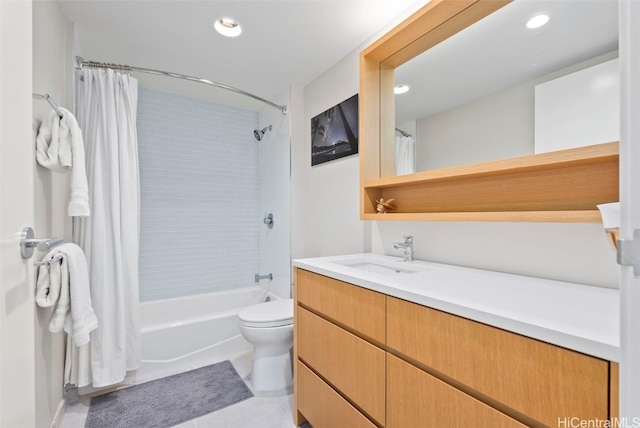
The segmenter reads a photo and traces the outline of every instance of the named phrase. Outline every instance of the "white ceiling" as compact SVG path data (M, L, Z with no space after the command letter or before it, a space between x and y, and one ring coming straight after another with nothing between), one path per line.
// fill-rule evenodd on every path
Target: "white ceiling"
M84 59L157 69L204 78L235 87L270 100L291 85L306 85L353 50L381 33L389 24L398 22L427 1L405 0L239 0L232 1L147 0L60 0L63 14L75 24L76 48ZM164 77L133 73L143 85L238 105L262 107L249 99L205 85ZM211 24L220 17L232 17L241 23L244 33L238 38L225 38L216 33Z

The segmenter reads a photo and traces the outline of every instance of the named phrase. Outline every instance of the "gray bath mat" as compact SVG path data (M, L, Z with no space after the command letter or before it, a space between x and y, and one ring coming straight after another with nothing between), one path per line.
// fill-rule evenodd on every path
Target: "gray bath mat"
M219 363L134 386L118 391L92 398L85 426L87 428L166 428L220 409L254 396L228 360Z

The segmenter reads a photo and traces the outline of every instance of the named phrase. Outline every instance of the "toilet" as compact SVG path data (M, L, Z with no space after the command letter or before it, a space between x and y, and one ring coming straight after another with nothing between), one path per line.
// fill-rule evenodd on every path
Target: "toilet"
M292 383L292 364L290 351L293 346L293 299L278 299L247 307L239 312L239 327L242 335L254 348L252 367L250 378L253 389L258 392L271 392L291 389Z

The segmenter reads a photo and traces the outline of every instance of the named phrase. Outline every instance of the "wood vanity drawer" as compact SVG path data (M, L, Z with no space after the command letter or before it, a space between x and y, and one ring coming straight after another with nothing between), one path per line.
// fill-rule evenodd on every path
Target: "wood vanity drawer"
M474 390L491 398L546 425L557 426L558 418L575 417L585 420L606 419L608 415L608 380L609 362L466 319L388 296L387 307L387 344L389 348L407 356L421 364L459 382L470 392Z
M297 363L297 384L298 390L297 397L298 409L313 426L315 428L334 428L338 427L369 428L375 428L376 426L331 388L327 385L304 364L299 361Z
M298 357L307 365L338 390L366 414L379 423L384 424L385 416L385 351L373 345L303 308L299 307L297 311L296 327L298 331L297 336L297 349Z
M340 281L301 269L296 268L296 297L298 302L355 331L382 344L385 340L385 295Z
M389 355L387 359L387 380L388 390L386 428L427 427L480 427L503 428L522 428L526 426L493 408L483 403L393 355Z

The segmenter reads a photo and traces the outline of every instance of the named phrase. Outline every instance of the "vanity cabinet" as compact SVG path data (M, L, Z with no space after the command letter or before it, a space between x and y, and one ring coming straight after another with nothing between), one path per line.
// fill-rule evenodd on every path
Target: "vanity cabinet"
M371 426L385 426L385 370L386 352L382 347L385 340L385 318L386 296L382 294L300 269L295 270L295 318L294 322L295 382L295 391L298 425L307 417L315 428L348 426L368 426L360 424L370 420ZM336 424L328 413L346 414L346 420ZM332 402L337 407L321 408L323 402ZM351 420L361 421L356 425L346 422Z
M385 295L378 293L340 281L304 270L296 269L296 298L298 303L317 313L321 314L326 318L346 329L368 338L370 341L385 344L385 316L386 300Z
M557 426L560 419L577 417L582 420L608 419L609 413L609 362L463 318L392 297L387 297L387 347L389 351L411 360L417 365L454 383L462 390L491 402L508 413L519 414L548 426ZM402 407L391 405L387 411L393 420L393 412L404 413Z
M496 427L521 427L564 426L572 420L593 421L616 417L617 364L394 297L301 269L295 268L294 375L295 422L299 425L308 420L316 428L375 426L391 428L459 426Z
M303 363L296 360L296 412L301 412L318 427L334 427L373 428L377 426L367 418ZM306 420L297 413L296 425L300 425Z
M299 333L297 345L298 357L306 366L312 368L337 390L346 396L366 414L379 423L384 423L385 413L385 351L315 314L301 307L298 309L297 318Z
M466 426L500 428L523 428L527 426L519 422L405 361L389 353L387 362L388 395L386 428L417 427L461 427Z

